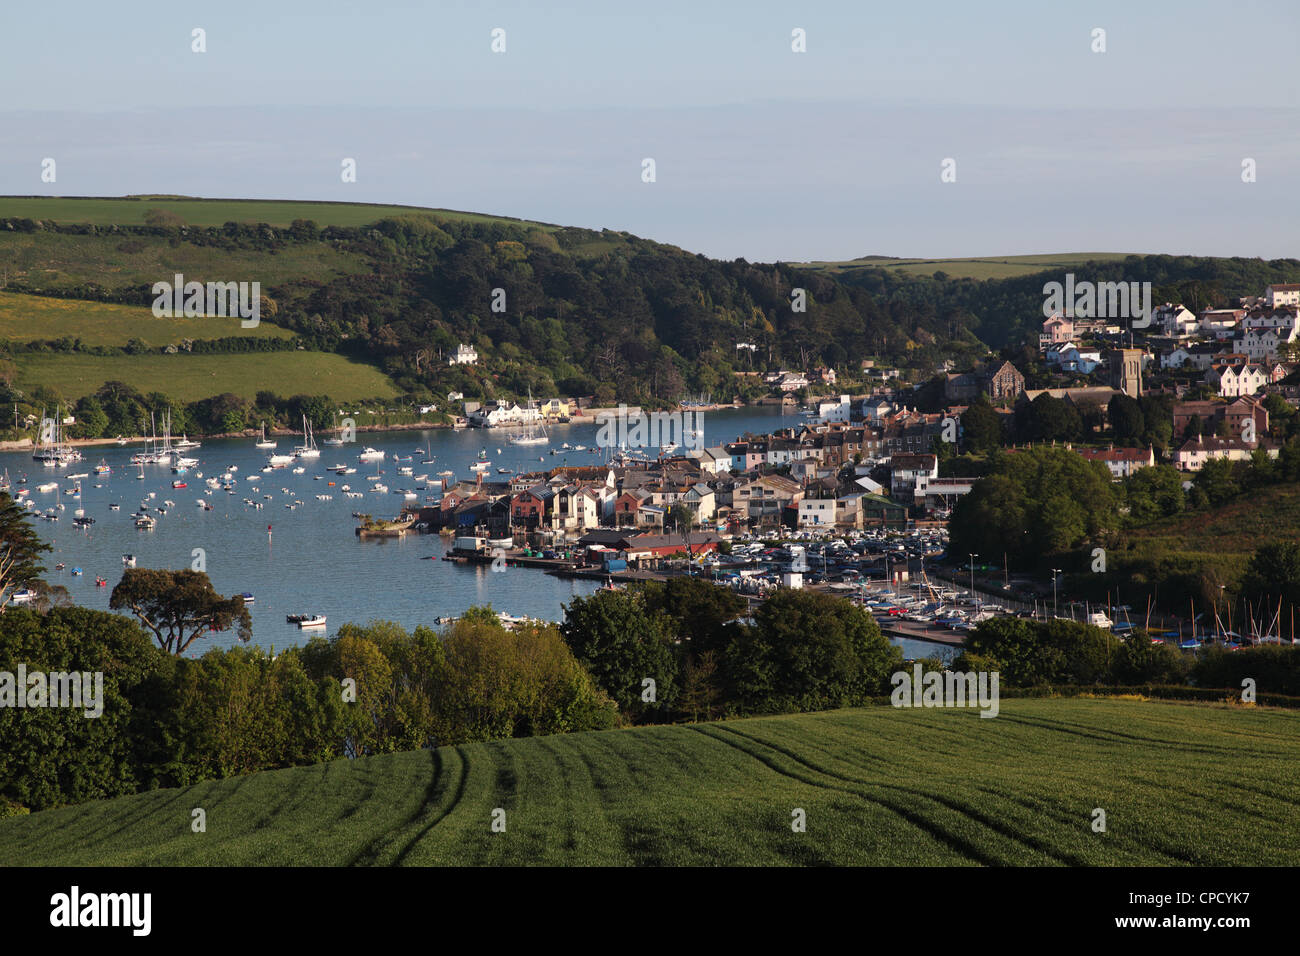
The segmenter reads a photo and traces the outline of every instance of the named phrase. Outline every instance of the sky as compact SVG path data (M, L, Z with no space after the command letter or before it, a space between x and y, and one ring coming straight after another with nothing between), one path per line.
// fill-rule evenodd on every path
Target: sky
M112 5L93 0L7 4L0 24L0 194L119 195L135 193L388 202L479 211L578 226L624 230L720 258L803 260L883 255L934 257L1101 251L1300 257L1300 75L1294 51L1300 16L1296 0L932 3L622 0L582 3L380 0L144 0ZM41 161L57 160L57 182L41 182ZM356 160L356 182L339 176L344 158ZM806 53L791 50L794 29L806 31ZM655 160L655 182L642 181L644 159ZM946 159L955 160L955 182L940 179ZM205 52L193 51L195 28L204 30ZM504 53L492 50L495 29L504 30ZM1255 182L1242 182L1246 160L1254 160Z

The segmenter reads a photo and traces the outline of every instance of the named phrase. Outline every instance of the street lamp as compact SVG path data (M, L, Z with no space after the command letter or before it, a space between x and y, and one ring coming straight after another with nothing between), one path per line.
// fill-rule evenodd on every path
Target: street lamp
M1057 587L1058 577L1062 570L1060 569L1053 568L1053 585L1054 607L1054 617L1059 617L1057 597Z

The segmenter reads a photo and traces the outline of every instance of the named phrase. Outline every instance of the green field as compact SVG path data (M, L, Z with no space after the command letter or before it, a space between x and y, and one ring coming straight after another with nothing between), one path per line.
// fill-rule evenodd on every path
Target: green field
M89 223L97 225L144 225L146 213L154 209L170 212L192 226L221 226L227 222L262 223L287 228L296 219L312 220L319 226L357 227L388 217L428 214L447 220L479 222L505 222L538 226L549 231L559 227L514 218L451 210L399 205L332 202L200 198L175 196L85 197L37 197L1 196L0 201L0 218L25 218L66 223Z
M246 335L258 338L290 338L293 332L264 321L252 328L242 329L239 318L156 318L149 307L123 305L0 292L0 340L19 342L73 338L94 346L122 346L135 337L151 347L180 343L182 339L215 339L227 336Z
M852 260L833 262L812 262L798 265L814 270L842 274L869 268L883 268L918 276L930 276L939 270L954 278L1001 279L1033 274L1048 270L1080 267L1091 261L1104 262L1124 259L1129 253L1084 252L1055 254L945 259L904 259L881 256L870 256Z
M980 719L976 711L871 709L482 743L282 770L0 820L0 865L530 865L715 865L856 864L911 865L1294 865L1300 861L1300 713L1130 700L1004 700L997 719ZM192 809L206 811L206 833L191 833ZM1106 833L1092 831L1093 808L1107 811ZM792 811L806 811L806 833L792 832ZM493 810L504 809L506 832L491 832Z
M0 255L5 280L41 289L57 290L92 284L108 290L150 288L156 281L171 281L178 272L189 281L260 281L264 295L274 287L296 278L326 281L338 275L370 271L371 266L364 257L343 254L324 242L292 244L272 255L255 250L231 250L185 242L174 243L162 238L106 234L88 235L61 234L47 231L28 233L0 231Z
M100 357L75 353L19 354L16 387L29 394L38 384L53 388L67 401L96 392L106 381L122 381L145 394L158 391L177 401L190 402L229 392L252 399L258 390L268 389L282 395L325 394L338 401L397 396L398 390L379 369L330 353L294 351L264 353L145 355Z

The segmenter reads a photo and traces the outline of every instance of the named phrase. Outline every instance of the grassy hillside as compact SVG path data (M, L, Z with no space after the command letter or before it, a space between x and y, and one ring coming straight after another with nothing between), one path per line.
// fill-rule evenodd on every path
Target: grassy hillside
M1028 275L1051 269L1063 269L1080 266L1090 261L1099 262L1124 259L1129 253L1094 252L948 259L907 259L884 256L869 256L845 261L808 263L807 267L815 271L839 274L872 268L882 268L908 275L931 276L939 270L953 278L1000 279Z
M981 720L975 711L872 709L484 743L277 771L0 820L0 865L292 865L749 864L1294 865L1300 858L1294 791L1300 768L1300 713L1122 700L1004 700L1000 717ZM1107 833L1093 833L1089 822L1098 806L1107 813ZM207 833L191 833L191 810L206 810ZM793 809L806 810L806 833L791 830ZM506 832L490 831L495 808L506 810Z
M1175 551L1250 554L1263 542L1281 539L1293 540L1300 536L1300 485L1282 484L1256 489L1222 506L1205 511L1196 511L1161 520L1125 534L1136 542L1145 542Z
M558 227L513 218L450 210L398 205L333 202L304 202L275 200L211 199L178 196L78 197L0 197L0 218L10 217L71 223L91 223L97 225L144 225L146 215L154 209L169 212L192 226L220 226L228 222L262 223L287 228L294 219L314 220L319 226L362 226L386 217L428 213L447 220L474 222L505 222L534 225L550 230Z
M324 282L341 275L369 272L371 267L364 258L346 254L323 242L292 245L272 255L253 249L231 249L107 233L91 235L62 234L45 231L29 233L0 231L0 255L6 280L40 289L65 290L93 284L110 291L132 288L149 289L155 281L170 281L178 272L191 281L259 281L264 291L295 278Z
M1284 484L1256 489L1226 505L1203 511L1193 511L1126 531L1121 545L1110 552L1121 577L1128 577L1134 569L1141 569L1144 584L1148 575L1172 574L1186 580L1179 587L1193 586L1202 574L1221 584L1239 580L1255 550L1263 544L1279 540L1294 540L1300 536L1300 486ZM1166 607L1179 613L1188 607L1186 595L1161 584L1161 593ZM1093 582L1094 575L1084 574L1073 583L1086 588L1089 583L1098 583L1093 595L1099 598L1108 584ZM1205 600L1203 592L1195 595L1198 605Z
M151 347L179 344L182 339L217 339L225 336L244 335L255 337L290 338L293 333L264 320L254 328L242 329L239 318L157 318L145 307L0 292L0 340L19 342L73 338L91 346L122 346L135 337Z
M275 389L287 394L328 394L338 402L398 395L391 381L378 369L331 353L293 351L264 353L145 355L103 357L73 353L20 355L16 387L30 394L39 384L54 389L65 399L75 399L95 393L106 381L122 381L143 393L162 392L174 400L189 402L228 392L252 399L260 389Z

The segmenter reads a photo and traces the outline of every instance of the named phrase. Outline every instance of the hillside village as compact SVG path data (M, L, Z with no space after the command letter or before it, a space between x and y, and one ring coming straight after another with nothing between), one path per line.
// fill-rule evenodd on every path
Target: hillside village
M1290 378L1300 357L1300 283L1267 286L1262 295L1241 298L1231 308L1208 308L1195 313L1179 303L1165 303L1154 309L1148 327L1129 330L1102 321L1056 314L1045 320L1039 342L1041 367L1053 378L1074 380L1076 384L1026 390L1017 402L1035 402L1043 393L1064 401L1103 426L1109 425L1110 402L1119 394L1135 399L1156 397L1168 405L1171 423L1169 447L1162 449L1135 447L1084 452L1106 462L1119 478L1162 459L1187 472L1197 472L1209 459L1246 460L1258 449L1276 458L1279 444L1270 430L1269 396L1293 409L1300 398L1300 391Z
M998 357L966 372L944 372L940 389L901 384L885 370L874 370L876 383L865 395L806 396L810 380L826 388L837 382L833 369L767 372L765 380L775 394L804 393L808 403L794 423L764 435L745 434L724 445L649 457L623 453L601 466L552 468L493 482L483 476L449 487L438 504L412 513L420 527L495 540L520 533L557 546L603 531L615 536L600 545L656 559L688 549L681 525L690 522L692 551L717 547L718 535L778 529L900 529L944 521L977 479L956 455L974 450L963 420L980 413L998 422L993 444L1011 449L1044 442L1063 445L1106 467L1117 482L1158 463L1171 464L1190 478L1210 460L1246 461L1259 451L1276 458L1280 443L1271 409L1300 405L1300 389L1290 379L1300 347L1300 284L1270 285L1261 296L1241 299L1235 307L1192 312L1180 304L1162 304L1146 329L1128 330L1101 320L1054 314L1041 325L1038 368L1026 369L1045 385L1031 389L1015 363ZM584 402L553 399L525 407L509 402L465 406L469 423L486 427L581 415ZM1164 423L1146 422L1146 442L1112 420L1126 405L1157 410ZM628 533L643 536L634 548Z

